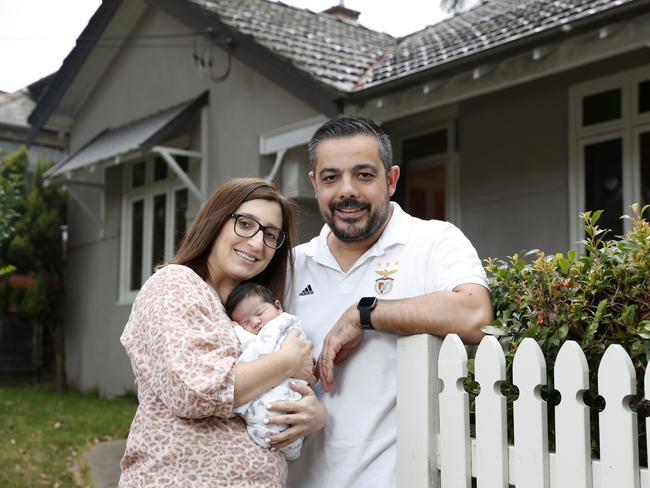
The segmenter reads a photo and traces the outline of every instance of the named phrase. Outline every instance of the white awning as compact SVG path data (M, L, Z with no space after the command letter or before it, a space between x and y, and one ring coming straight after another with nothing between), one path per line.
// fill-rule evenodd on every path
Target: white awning
M164 140L196 113L196 111L207 103L207 92L193 100L180 104L119 127L104 130L88 143L72 154L59 162L46 173L45 177L50 179L70 174L75 171L95 165L109 162L118 163L130 155L136 153L144 153Z

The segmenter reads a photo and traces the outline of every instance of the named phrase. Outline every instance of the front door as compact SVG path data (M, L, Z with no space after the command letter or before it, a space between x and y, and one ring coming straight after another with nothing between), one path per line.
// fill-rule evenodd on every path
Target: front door
M412 168L407 165L406 184L406 206L409 213L414 216L426 220L436 219L439 220L445 220L446 216L446 164L442 163L431 167L418 167Z

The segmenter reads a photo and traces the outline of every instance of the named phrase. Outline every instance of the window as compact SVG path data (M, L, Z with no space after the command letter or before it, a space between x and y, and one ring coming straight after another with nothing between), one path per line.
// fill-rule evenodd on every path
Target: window
M630 211L629 206L633 203L650 204L650 66L574 86L570 90L570 215L572 244L584 238L578 214L586 210L604 210L598 225L612 230L614 235L621 235L630 223L619 218Z
M155 266L171 258L175 252L186 230L189 192L161 157L149 156L141 160L131 162L125 165L125 189L123 205L120 293L120 302L131 302L144 282L151 274ZM176 159L180 167L187 172L189 165L188 159L177 155Z

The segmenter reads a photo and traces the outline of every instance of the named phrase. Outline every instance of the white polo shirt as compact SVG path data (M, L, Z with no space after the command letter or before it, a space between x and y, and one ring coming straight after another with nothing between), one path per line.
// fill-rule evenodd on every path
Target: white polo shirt
M358 259L348 272L343 272L327 246L328 225L324 226L319 236L296 248L296 274L292 287L287 290L284 303L285 310L300 317L307 337L314 342L314 356L319 354L326 334L345 310L364 296L375 296L382 300L395 300L441 291L451 291L458 285L472 283L487 286L485 273L474 247L458 228L447 222L420 220L409 215L392 201L393 215L379 240ZM366 330L362 343L343 364L335 365L336 389L326 394L318 384L314 390L328 411L328 421L323 430L305 439L301 457L289 464L288 488L394 488L396 484L396 335Z

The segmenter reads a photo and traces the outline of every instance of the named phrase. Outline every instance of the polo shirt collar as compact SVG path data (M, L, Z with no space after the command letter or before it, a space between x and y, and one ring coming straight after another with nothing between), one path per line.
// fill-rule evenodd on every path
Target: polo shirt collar
M409 240L410 228L409 215L404 212L398 204L394 202L390 202L392 209L392 215L380 238L361 256L348 272L350 272L370 257L382 255L386 249L394 245L405 244ZM327 238L331 231L326 223L322 228L319 235L316 239L315 245L306 250L306 254L313 258L316 262L334 269L340 270L340 266L332 254L327 243Z

